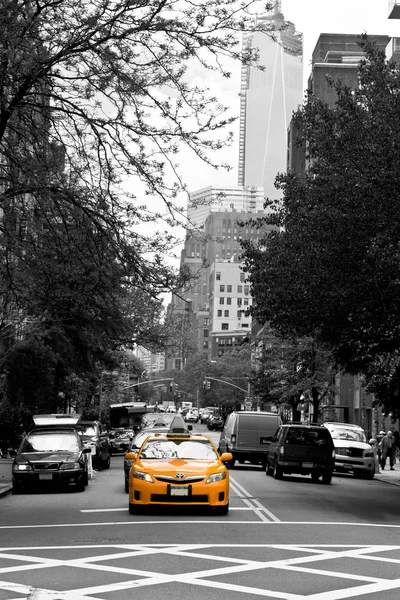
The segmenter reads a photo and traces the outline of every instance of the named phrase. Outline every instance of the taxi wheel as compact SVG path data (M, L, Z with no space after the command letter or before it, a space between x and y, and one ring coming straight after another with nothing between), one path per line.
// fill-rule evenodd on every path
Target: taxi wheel
M226 505L219 507L216 508L216 514L221 515L227 515L229 511L229 501Z
M136 514L138 514L139 510L139 507L134 504L130 503L129 504L129 513L133 515Z

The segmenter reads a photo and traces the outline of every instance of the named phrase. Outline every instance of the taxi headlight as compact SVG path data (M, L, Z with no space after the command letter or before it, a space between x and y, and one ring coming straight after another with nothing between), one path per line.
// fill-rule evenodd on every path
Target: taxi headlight
M79 469L81 468L81 466L79 462L65 462L60 466L60 470Z
M141 480L151 483L153 483L153 480L150 475L144 472L133 470L131 470L132 477Z
M224 471L225 472L217 473L213 474L209 476L206 482L206 484L212 483L226 479L226 472Z
M33 469L31 465L26 463L27 464L16 464L13 466L13 470L16 471L32 471Z

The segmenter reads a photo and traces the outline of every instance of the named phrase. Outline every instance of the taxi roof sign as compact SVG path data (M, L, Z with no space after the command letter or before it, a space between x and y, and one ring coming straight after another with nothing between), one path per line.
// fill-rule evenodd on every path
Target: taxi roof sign
M186 425L186 424L183 418L180 414L177 414L171 422L170 427L167 433L167 437L182 436L186 436L190 437L190 432Z

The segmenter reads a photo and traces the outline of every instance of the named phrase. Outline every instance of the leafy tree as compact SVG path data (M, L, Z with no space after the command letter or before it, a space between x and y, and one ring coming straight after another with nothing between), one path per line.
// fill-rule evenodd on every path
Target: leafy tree
M299 133L299 145L306 149L309 166L304 173L290 173L277 175L276 186L284 193L282 202L267 202L273 213L265 219L278 227L258 247L246 244L246 264L250 276L254 301L251 313L263 323L268 322L281 336L312 337L318 343L332 348L337 362L349 372L364 372L368 381L373 382L376 364L384 375L380 380L379 393L383 400L389 393L390 381L398 380L398 366L392 356L398 352L400 343L400 325L398 317L400 302L400 281L398 276L400 220L400 176L398 168L400 156L400 70L396 63L387 59L364 35L361 44L367 57L359 63L357 85L351 90L339 82L329 81L337 96L336 105L329 106L309 93L305 103L294 116Z

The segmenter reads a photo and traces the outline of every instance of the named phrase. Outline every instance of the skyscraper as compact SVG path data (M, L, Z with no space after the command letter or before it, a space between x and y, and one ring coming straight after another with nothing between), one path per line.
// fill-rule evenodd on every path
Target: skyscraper
M259 49L259 64L263 69L246 65L242 67L240 98L241 107L240 114L239 164L238 184L246 186L262 186L266 197L277 197L277 191L273 185L278 172L285 172L287 159L287 132L293 111L302 103L303 88L302 34L296 32L294 24L285 22L280 9L280 1L276 0L274 10L257 18L259 22L269 22L279 29L276 33L277 41L273 41L266 35L260 32L245 37L242 45Z

